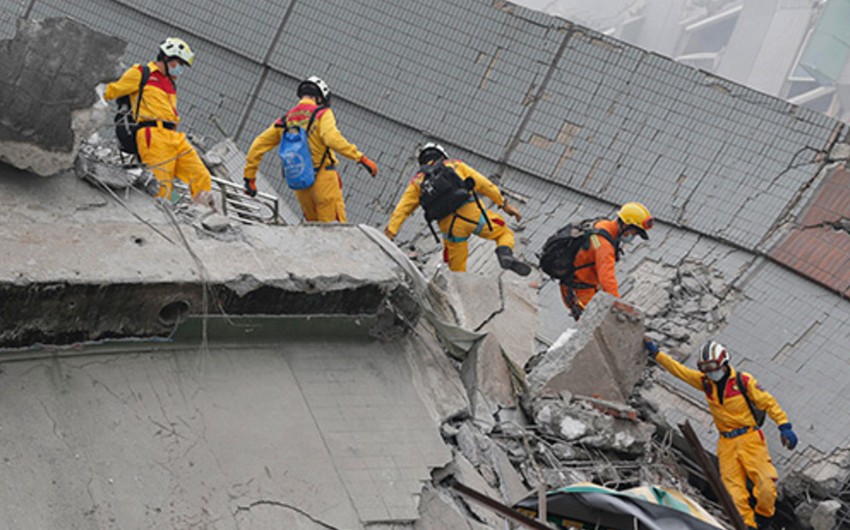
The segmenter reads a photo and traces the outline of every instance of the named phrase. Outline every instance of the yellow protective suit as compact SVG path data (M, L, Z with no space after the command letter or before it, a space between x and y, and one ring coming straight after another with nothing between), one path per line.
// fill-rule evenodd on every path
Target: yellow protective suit
M316 172L314 185L304 190L294 190L307 221L330 222L336 221L347 222L340 175L335 168L338 162L336 152L359 163L363 155L356 146L347 141L337 128L335 116L329 107L318 112L308 135L308 143ZM254 179L263 155L279 145L284 131L283 120L279 119L254 139L249 149L244 170L244 179ZM317 107L310 98L303 98L299 104L287 113L287 122L291 125L296 125L306 128L310 112Z
M756 427L756 422L736 381L736 371L730 366L730 372L723 390L723 400L719 399L717 384L710 380L700 371L686 367L663 352L659 352L655 360L670 373L694 387L704 392L711 414L720 433L731 433L739 429L747 428L745 433L732 437L721 436L718 441L717 450L721 478L747 526L756 527L754 510L750 506L747 478L753 483L753 495L756 500L755 512L765 517L773 517L775 509L777 471L773 465L762 430ZM742 372L741 377L746 386L747 394L755 407L764 410L778 426L788 422L788 418L773 396L762 388L750 374Z
M496 242L497 246L506 246L513 249L515 242L513 231L508 228L504 219L498 214L487 210L486 215L490 222L489 227L478 205L471 199L455 212L439 220L439 227L443 236L443 257L450 270L458 272L465 272L468 256L468 239L473 235ZM389 232L395 237L404 222L416 209L419 205L423 175L419 172L412 180L403 194L392 215L388 225ZM453 168L460 178L464 180L471 177L475 183L475 192L490 198L496 205L504 206L505 200L497 186L484 176L459 160L446 160L445 165Z
M170 198L175 176L188 184L193 198L203 191L211 191L211 179L209 171L203 163L193 146L187 140L185 134L176 131L176 125L180 120L177 110L177 99L175 87L170 78L160 71L155 62L151 62L147 64L150 71L150 76L144 88L138 110L138 122L156 122L155 126L138 128L136 136L139 158L154 174L160 183L160 187L158 197ZM116 81L107 85L103 98L110 100L128 95L131 101L133 114L137 112L136 105L142 74L141 66L137 64L131 67ZM163 127L163 122L175 125L174 131Z

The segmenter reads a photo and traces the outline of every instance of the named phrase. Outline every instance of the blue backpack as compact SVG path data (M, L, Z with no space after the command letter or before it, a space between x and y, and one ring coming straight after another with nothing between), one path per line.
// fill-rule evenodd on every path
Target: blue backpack
M315 181L315 175L312 158L307 139L308 135L318 111L325 107L319 106L312 112L306 129L295 125L287 126L285 115L282 120L284 129L279 148L279 155L281 159L283 175L287 184L290 189L297 190L309 188ZM327 154L327 149L322 159L322 164Z

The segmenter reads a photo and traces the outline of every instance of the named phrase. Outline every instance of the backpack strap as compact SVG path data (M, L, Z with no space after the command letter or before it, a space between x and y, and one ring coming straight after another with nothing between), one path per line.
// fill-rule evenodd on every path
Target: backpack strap
M141 80L139 85L139 89L136 104L136 110L135 115L132 119L137 122L140 110L140 106L145 85L146 85L149 79L150 75L150 68L146 65L142 67L142 75Z
M619 238L615 239L610 233L603 229L596 229L594 228L589 231L589 235L599 235L606 239L612 246L615 250L615 260L619 261L619 257L622 255L622 251L619 246Z
M597 235L601 236L609 242L615 250L615 260L619 260L619 256L623 253L619 247L617 239L613 238L610 233L603 229L590 228L587 231L588 240L591 235ZM562 280L561 283L566 286L575 289L584 289L593 288L596 286L575 281L569 282ZM595 262L591 262L573 268L574 271L590 267L595 266Z
M736 379L739 389L744 397L750 411L756 424L760 428L759 419L756 413L755 408L753 404L748 395L747 388L742 379L741 373L736 371Z

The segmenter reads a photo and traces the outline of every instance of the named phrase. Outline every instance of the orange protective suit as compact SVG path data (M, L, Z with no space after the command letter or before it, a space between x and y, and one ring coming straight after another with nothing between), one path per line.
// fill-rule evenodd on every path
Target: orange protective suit
M716 426L721 435L718 441L717 450L721 478L747 526L756 527L755 513L768 517L773 517L775 509L777 471L773 465L762 430L756 426L756 422L736 381L736 372L730 365L721 400L716 384L700 371L686 367L663 352L659 352L655 360L670 373L704 393ZM764 410L777 425L788 423L788 418L773 396L762 388L752 375L742 372L741 378L746 387L747 394L755 407ZM755 512L750 505L747 478L753 483L753 495L756 500Z
M443 257L450 270L458 272L465 272L468 256L468 239L473 235L496 242L497 246L505 246L513 249L515 242L514 233L507 226L503 216L489 210L484 214L471 196L469 201L453 213L440 219L438 223L443 236ZM423 173L417 173L407 187L395 209L388 224L388 231L395 237L404 222L419 206ZM484 195L500 206L505 205L505 200L497 186L484 176L459 160L448 160L443 163L454 170L462 180L472 178L475 183L474 189L476 193ZM490 220L489 227L486 219Z
M177 98L174 83L164 72L160 71L155 62L149 62L150 76L143 90L141 101L137 110L136 105L140 83L142 78L142 66L137 64L128 69L118 80L107 85L104 95L105 100L115 99L126 95L130 97L133 113L138 112L138 123L155 122L154 126L138 128L136 135L139 158L151 170L160 183L160 187L158 197L170 198L175 176L188 184L193 198L201 192L209 192L211 188L211 179L209 171L203 163L193 146L187 140L185 134L176 131L176 125L180 120L177 110ZM165 127L173 124L174 130Z
M594 234L589 237L590 243L588 248L579 250L574 261L575 271L575 284L579 286L584 285L591 287L575 288L562 284L560 286L562 298L566 306L576 313L571 304L571 299L577 304L578 312L582 312L594 295L600 290L607 292L619 298L618 282L616 278L615 269L617 259L615 247L604 237ZM606 231L615 241L619 234L619 227L617 219L611 220L601 220L595 223L593 227Z
M347 222L341 179L336 167L338 161L336 152L359 163L363 156L356 146L347 141L338 130L333 110L325 107L317 113L307 139L316 173L314 185L306 189L294 191L307 221L330 222L336 221ZM277 119L275 123L255 138L249 149L244 170L244 179L255 179L258 168L264 154L279 145L284 131L284 119ZM304 98L286 114L286 124L306 128L311 114L318 106L308 98Z

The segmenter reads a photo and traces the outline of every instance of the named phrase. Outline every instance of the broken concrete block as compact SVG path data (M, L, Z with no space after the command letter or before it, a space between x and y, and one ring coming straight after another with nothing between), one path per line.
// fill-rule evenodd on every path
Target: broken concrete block
M500 498L499 492L495 490L466 458L462 454L456 453L454 460L451 466L452 473L458 482L491 498L496 499ZM468 506L471 512L481 521L489 525L496 525L501 519L495 513L490 510L475 503L470 502Z
M838 520L838 511L842 508L842 504L837 500L831 499L819 503L812 514L811 523L813 530L833 530L837 528Z
M201 222L203 227L213 232L222 232L226 230L231 226L229 218L223 215L217 213L213 213L203 218Z
M0 71L4 72L0 87L0 160L42 176L49 176L71 168L80 145L95 129L111 122L111 113L106 105L98 102L94 89L97 84L117 79L120 73L117 68L119 58L123 55L126 43L120 39L97 32L70 18L51 18L40 21L17 20L17 33L13 39L0 41Z
M449 358L443 352L435 331L426 321L420 320L412 335L416 337L412 347L408 352L408 361L413 369L413 381L426 406L435 422L443 424L447 430L451 427L445 422L453 418L469 416L470 404L459 374Z
M507 359L512 365L513 374L525 376L524 369L528 361L534 354L535 339L538 327L538 295L537 288L531 287L527 279L511 274L502 274L500 284L503 310L495 315L482 329L494 335Z
M497 313L502 311L504 307L501 295L501 288L498 276L484 276L470 273L466 274L456 274L444 268L438 271L432 281L443 287L455 316L457 324L471 330L477 330Z
M111 189L116 190L121 190L130 187L134 180L134 176L120 167L82 156L77 156L74 163L74 172L80 178L96 186L106 186Z
M576 394L592 396L625 403L640 378L647 361L643 346L643 331L642 315L638 310L601 291L593 298L578 324L576 333L564 344L549 349L527 377L529 389L526 395L532 399L543 396L557 396L563 389Z
M505 452L496 444L494 443L487 449L490 456L491 465L496 474L499 484L499 489L502 495L502 499L506 504L511 505L520 500L528 495L529 489L525 484L520 473L516 470Z
M566 441L580 442L582 446L637 455L641 453L655 431L654 425L611 415L601 412L586 402L580 400L570 404L557 399L548 399L542 398L534 401L532 406L538 427L541 431Z
M453 500L451 495L429 486L423 490L419 508L420 518L413 524L413 530L440 530L451 529L474 530L487 530L502 527L498 525L492 526L481 523L463 513L458 503Z
M820 498L836 497L841 493L844 486L850 479L850 448L840 448L827 455L822 455L811 447L807 447L800 456L801 460L809 460L811 463L803 468L790 473L783 481L783 486L787 495L796 498L805 498L810 495Z
M475 349L467 356L462 365L461 374L470 399L475 407L482 400L486 401L486 409L491 417L501 407L513 407L517 405L514 378L499 343L492 333L488 333L477 345Z

